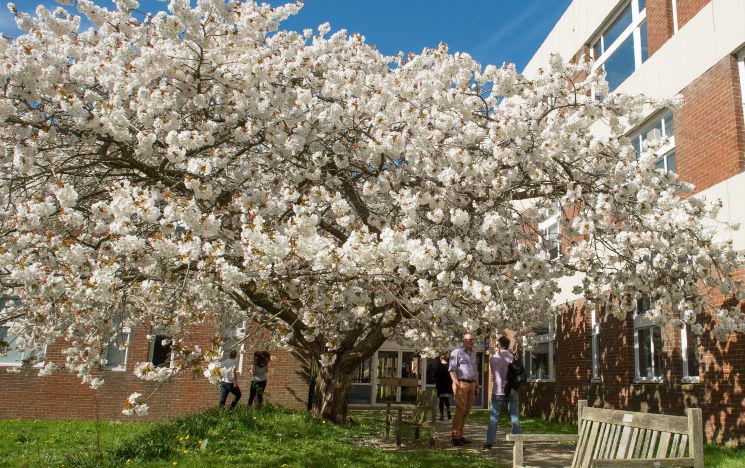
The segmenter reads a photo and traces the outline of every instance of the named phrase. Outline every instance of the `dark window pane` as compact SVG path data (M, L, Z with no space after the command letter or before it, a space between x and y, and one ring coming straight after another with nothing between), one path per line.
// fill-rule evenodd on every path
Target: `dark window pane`
M665 159L666 158L662 157L656 161L655 166L656 169L664 170L665 168Z
M602 43L601 39L598 39L592 46L593 54L593 58L596 60L601 56L603 52L602 47Z
M641 46L641 50L642 62L646 61L648 57L648 49L647 36L648 38L647 25L646 20L644 20L640 26Z
M352 385L350 389L349 396L349 403L354 404L371 404L371 385Z
M639 354L638 358L639 368L639 376L643 378L650 378L653 376L652 367L652 359L651 344L650 329L647 328L637 330L637 335Z
M606 75L610 90L614 90L629 76L635 71L635 64L633 42L633 36L629 36L604 64Z
M698 336L692 333L690 327L686 327L687 341L687 373L689 377L699 377L698 343Z
M352 383L371 383L371 366L372 358L369 358L361 363L357 368L353 374Z
M663 365L662 360L662 354L663 348L661 336L661 331L660 327L652 327L652 335L654 351L654 377L662 377L662 369Z
M644 10L646 6L645 3L646 3L645 0L638 0L639 4L639 10L640 12Z
M414 353L410 352L402 352L402 359L401 378L408 379L419 379L421 376L421 361L419 356Z
M170 364L171 348L171 337L163 335L156 335L153 345L152 364L156 366L162 366L166 367ZM168 342L164 345L164 340Z
M397 378L398 352L394 351L393 352L387 351L380 351L378 354L378 374L379 378Z
M632 22L632 13L630 5L629 5L610 26L603 35L604 40L605 50L609 49L613 42L617 40L624 31Z
M378 385L377 389L376 402L396 402L396 388L398 387L392 386L386 386Z
M126 347L129 334L121 334L111 341L108 345L106 352L106 366L112 368L121 368L125 366L126 362Z

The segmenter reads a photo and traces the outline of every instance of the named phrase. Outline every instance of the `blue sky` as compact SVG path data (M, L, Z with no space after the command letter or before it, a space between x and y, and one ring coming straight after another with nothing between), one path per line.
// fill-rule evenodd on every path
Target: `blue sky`
M326 21L330 22L333 31L342 29L363 34L369 43L375 44L383 53L394 54L399 51L419 53L424 47L434 47L443 41L448 44L451 52L460 51L467 52L484 65L489 63L499 65L505 62L514 62L521 71L572 0L482 0L478 1L458 0L307 0L299 15L288 20L282 28L301 30L308 27L313 28ZM5 7L0 12L0 31L11 37L19 34L12 17ZM47 0L14 0L20 10L32 12L39 2L54 8L55 2ZM167 2L156 0L140 0L142 11L154 12L166 8ZM110 0L94 0L100 5L109 7L113 5ZM281 0L269 0L274 5L285 3Z

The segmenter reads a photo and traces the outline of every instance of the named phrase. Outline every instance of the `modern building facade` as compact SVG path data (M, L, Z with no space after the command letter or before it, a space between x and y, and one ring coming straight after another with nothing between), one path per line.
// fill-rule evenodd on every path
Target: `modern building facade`
M666 137L667 143L656 152L658 169L676 172L682 180L695 184L695 196L724 202L720 220L745 222L745 128L743 117L745 78L745 0L574 0L524 70L529 77L547 64L550 54L557 51L566 60L579 60L588 55L605 71L611 91L659 97L683 96L683 107L654 112L627 134L638 151L645 151L644 141ZM588 399L593 406L682 415L685 407L699 407L703 409L705 434L710 441L741 443L745 436L745 335L735 335L723 343L711 337L712 317L703 314L696 319L705 329L700 338L685 328L655 327L639 313L621 321L568 292L556 301L561 305L553 323L544 325L528 343L533 350L525 354L532 379L522 394L523 413L568 421L575 420L577 399ZM733 239L736 250L745 249L745 233L721 233ZM712 298L711 306L732 305L725 297ZM647 305L640 302L637 307L642 312Z

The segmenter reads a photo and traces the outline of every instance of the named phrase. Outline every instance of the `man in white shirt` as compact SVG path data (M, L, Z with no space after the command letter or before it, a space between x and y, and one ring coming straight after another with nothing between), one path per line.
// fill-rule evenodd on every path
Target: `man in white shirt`
M221 365L223 376L220 387L221 392L221 396L219 404L220 408L224 408L228 395L231 392L234 396L230 408L234 409L241 397L241 392L237 384L237 364L236 360L237 354L237 350L230 350L228 359L222 361Z

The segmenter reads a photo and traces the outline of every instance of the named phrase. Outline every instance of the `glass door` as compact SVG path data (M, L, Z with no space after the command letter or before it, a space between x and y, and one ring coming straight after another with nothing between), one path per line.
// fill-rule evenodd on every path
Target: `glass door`
M418 391L421 387L422 379L422 359L412 351L379 351L377 355L377 367L376 403L398 403L415 404Z
M378 351L377 381L376 400L377 403L398 402L398 373L399 351Z

